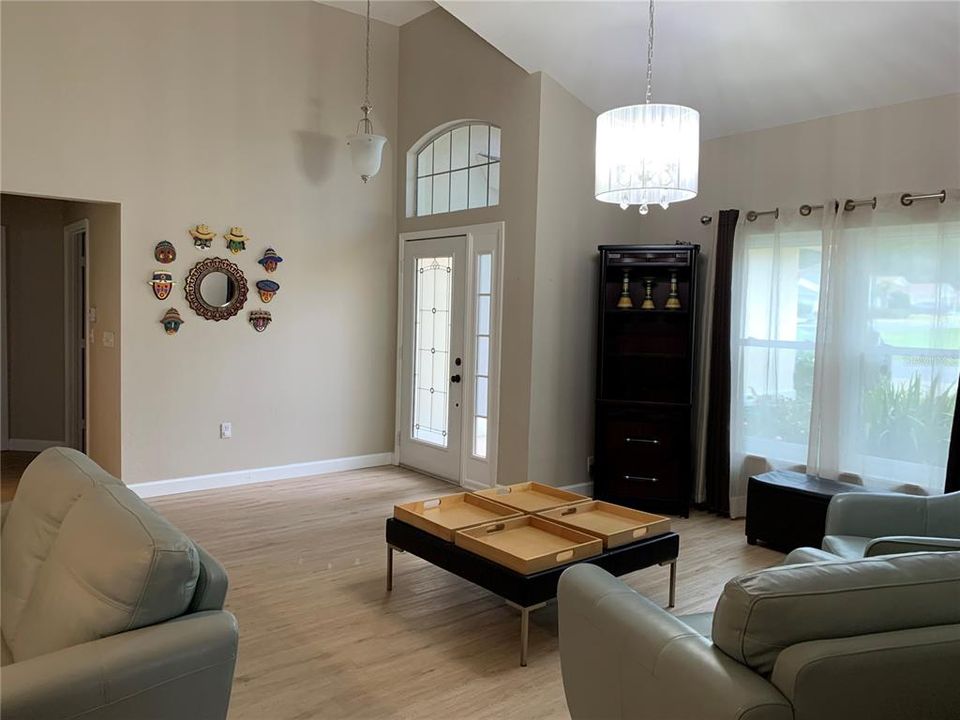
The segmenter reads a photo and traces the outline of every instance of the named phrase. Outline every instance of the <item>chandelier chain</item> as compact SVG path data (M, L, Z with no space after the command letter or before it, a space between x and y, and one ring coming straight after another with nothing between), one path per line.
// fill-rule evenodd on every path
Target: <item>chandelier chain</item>
M371 0L367 0L366 7L366 21L365 30L366 34L365 43L365 69L364 92L364 98L363 105L369 108L370 60L371 49L370 34L371 4Z
M646 81L646 88L645 103L650 104L652 97L652 81L653 63L654 41L654 0L650 0L649 5L649 22L648 41L647 58Z

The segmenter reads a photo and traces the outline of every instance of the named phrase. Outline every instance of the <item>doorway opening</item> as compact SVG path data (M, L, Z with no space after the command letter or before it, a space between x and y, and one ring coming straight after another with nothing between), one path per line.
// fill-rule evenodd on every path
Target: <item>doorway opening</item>
M494 223L399 235L397 406L395 455L399 464L471 489L490 487L496 483L499 392L502 265L504 223Z
M2 226L0 237L0 343L2 347L2 368L0 372L0 436L4 500L9 498L26 465L39 452L52 446L66 446L85 452L116 474L119 469L119 408L113 409L112 397L119 398L119 360L115 341L119 323L119 205L56 199L4 193L0 195Z

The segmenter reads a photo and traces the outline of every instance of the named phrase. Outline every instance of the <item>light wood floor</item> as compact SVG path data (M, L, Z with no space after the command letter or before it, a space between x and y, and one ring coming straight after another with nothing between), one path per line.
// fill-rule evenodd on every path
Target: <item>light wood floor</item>
M274 720L310 718L499 718L567 718L560 676L555 602L531 615L529 667L518 666L519 615L488 592L408 554L396 555L394 592L386 594L383 520L392 513L393 504L452 491L449 485L402 469L388 467L153 499L154 506L225 564L232 582L227 605L240 621L240 649L230 719ZM673 523L682 536L676 614L710 610L725 581L738 573L779 563L781 554L745 543L742 523L700 513ZM655 567L626 576L626 582L658 603L667 602L668 569Z

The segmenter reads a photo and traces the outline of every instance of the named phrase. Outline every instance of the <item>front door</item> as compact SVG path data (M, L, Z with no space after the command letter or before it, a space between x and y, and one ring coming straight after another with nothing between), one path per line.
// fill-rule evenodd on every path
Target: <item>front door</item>
M399 460L402 464L454 482L460 483L465 364L464 355L465 300L468 276L467 236L457 236L412 240L403 243L402 256L401 388L400 395Z

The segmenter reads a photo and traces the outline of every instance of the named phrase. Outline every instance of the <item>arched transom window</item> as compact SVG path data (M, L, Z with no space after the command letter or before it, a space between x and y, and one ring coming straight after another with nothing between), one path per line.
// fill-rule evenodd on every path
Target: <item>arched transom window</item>
M500 189L500 128L488 123L478 122L467 122L444 130L433 137L416 154L415 208L417 217L498 205Z

